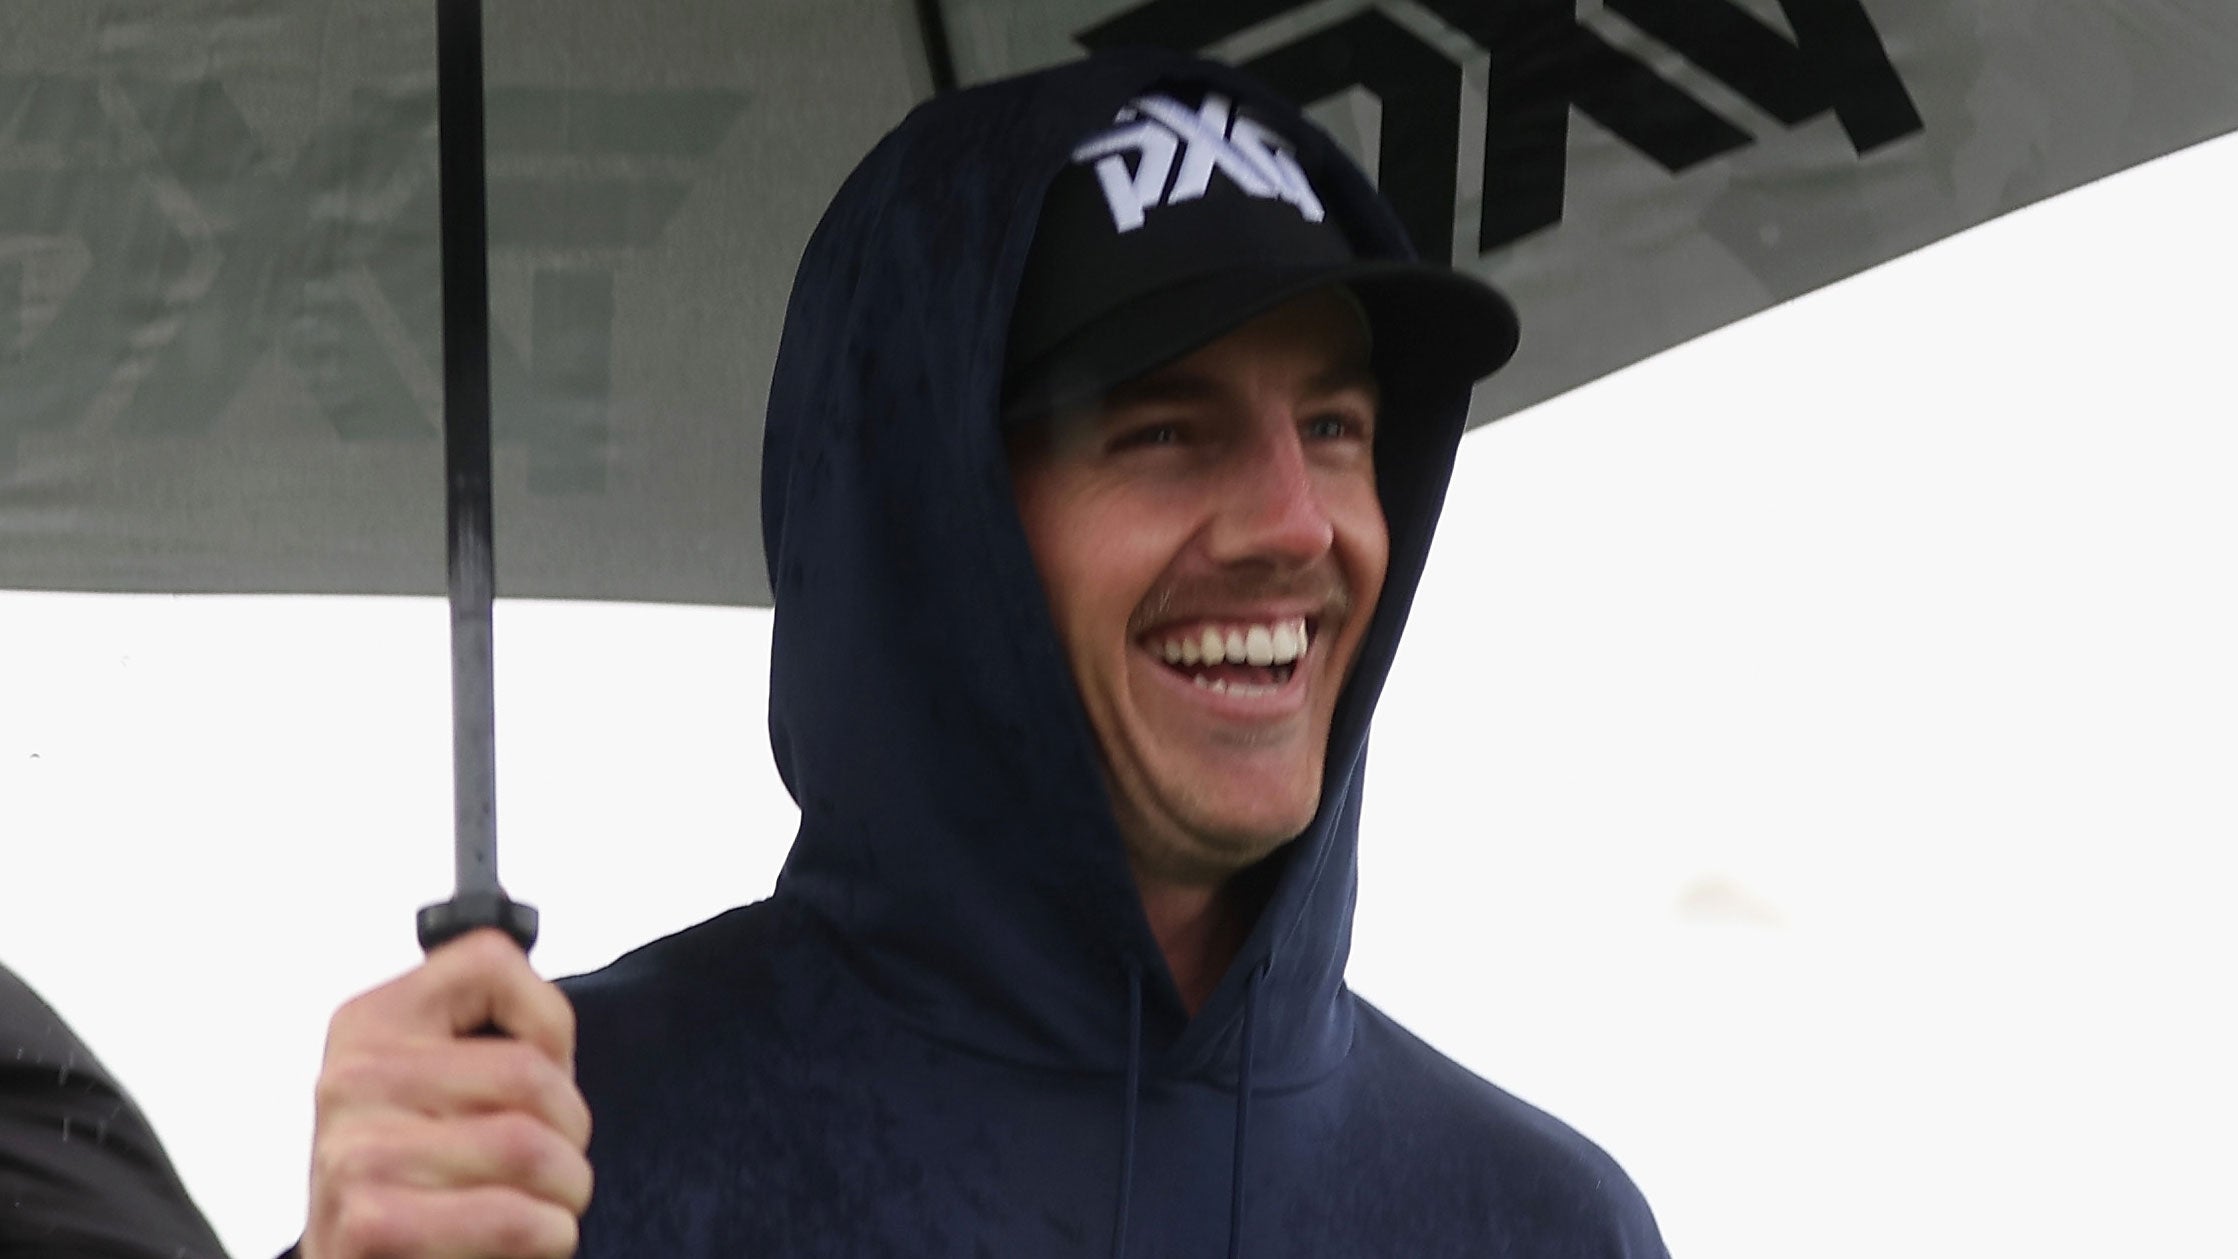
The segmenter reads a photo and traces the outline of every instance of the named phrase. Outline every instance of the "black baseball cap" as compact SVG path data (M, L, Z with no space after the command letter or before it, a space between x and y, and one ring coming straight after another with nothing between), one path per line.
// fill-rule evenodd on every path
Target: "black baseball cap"
M1334 284L1346 288L1367 314L1379 377L1425 385L1467 385L1495 371L1515 353L1519 329L1512 306L1487 283L1445 266L1360 257L1324 205L1295 145L1250 111L1217 91L1164 89L1134 99L1107 128L1083 140L1049 189L1024 271L1009 330L1002 414L1008 423L1077 405L1185 355L1290 298Z

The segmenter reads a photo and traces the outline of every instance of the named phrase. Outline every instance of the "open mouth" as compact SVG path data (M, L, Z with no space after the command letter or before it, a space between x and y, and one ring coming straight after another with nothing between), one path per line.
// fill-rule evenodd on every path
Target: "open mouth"
M1290 681L1317 628L1308 618L1294 617L1265 622L1199 622L1161 628L1140 639L1141 645L1175 672L1190 679L1196 686L1221 694L1270 695Z

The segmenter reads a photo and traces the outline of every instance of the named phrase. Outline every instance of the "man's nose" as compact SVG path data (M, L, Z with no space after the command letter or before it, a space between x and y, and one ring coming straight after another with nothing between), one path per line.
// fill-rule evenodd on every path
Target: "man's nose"
M1236 465L1227 479L1209 546L1214 560L1225 564L1258 560L1303 564L1320 558L1333 547L1334 527L1296 424L1284 416L1239 450Z

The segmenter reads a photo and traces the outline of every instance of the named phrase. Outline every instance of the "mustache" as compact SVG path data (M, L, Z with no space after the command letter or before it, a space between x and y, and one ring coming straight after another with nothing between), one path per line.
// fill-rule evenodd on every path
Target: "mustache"
M1304 568L1261 565L1242 566L1218 573L1175 577L1162 582L1150 591L1129 619L1129 637L1175 621L1210 618L1232 612L1238 605L1265 602L1300 604L1320 608L1322 618L1340 621L1348 617L1355 601L1349 584L1334 560L1326 557Z

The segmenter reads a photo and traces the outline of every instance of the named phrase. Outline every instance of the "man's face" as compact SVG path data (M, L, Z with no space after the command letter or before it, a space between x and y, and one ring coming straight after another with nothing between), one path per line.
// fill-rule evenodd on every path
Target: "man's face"
M1316 812L1333 709L1380 593L1388 558L1388 535L1375 484L1371 445L1378 410L1364 327L1349 300L1328 289L1294 300L1172 364L1115 389L1092 407L1036 424L1013 440L1011 459L1017 504L1079 692L1097 736L1117 815L1137 875L1194 883L1213 883L1257 861L1301 831Z

